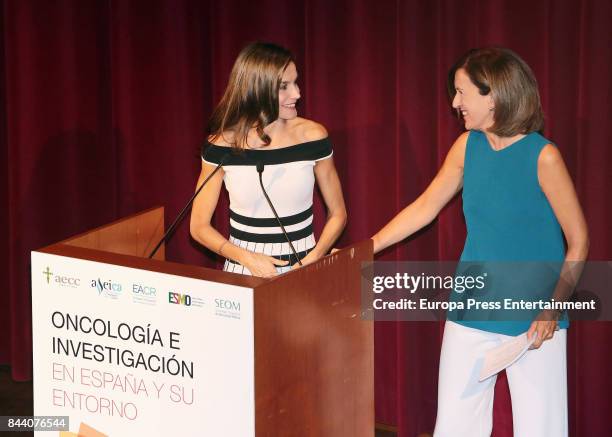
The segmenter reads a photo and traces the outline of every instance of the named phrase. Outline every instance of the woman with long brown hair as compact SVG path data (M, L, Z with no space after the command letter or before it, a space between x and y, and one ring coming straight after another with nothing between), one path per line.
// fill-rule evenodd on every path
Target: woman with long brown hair
M202 154L202 169L198 182L198 186L222 163L221 169L215 173L194 202L190 227L193 238L211 250L226 258L224 271L261 276L269 276L286 271L299 262L306 265L325 255L344 228L346 221L346 211L339 180L332 158L332 147L326 130L322 125L297 116L297 104L300 98L300 92L297 82L298 75L293 55L286 49L275 44L258 42L246 46L240 53L234 64L225 93L212 115L208 127L209 137ZM230 236L227 240L211 224L211 218L216 207L223 182L230 196ZM318 184L328 211L327 220L318 242L314 240L312 203L315 179ZM265 189L284 229L278 223L260 185L260 172Z

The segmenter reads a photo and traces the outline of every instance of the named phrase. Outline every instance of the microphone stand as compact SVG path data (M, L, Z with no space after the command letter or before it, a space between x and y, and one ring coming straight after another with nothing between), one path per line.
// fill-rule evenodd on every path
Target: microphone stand
M195 199L202 189L208 182L216 172L220 169L227 158L229 154L224 154L219 163L214 170L201 184L185 206L183 208L169 228L150 254L148 257L150 259L154 256L162 244L168 241L171 237L177 225L182 219L185 213L192 204Z
M264 170L264 165L262 161L258 161L256 165L257 171L259 175L259 180L261 188L266 199L280 227L290 247L292 252L300 266L303 266L291 241L288 236L286 231L266 191L263 184L262 178L262 174Z

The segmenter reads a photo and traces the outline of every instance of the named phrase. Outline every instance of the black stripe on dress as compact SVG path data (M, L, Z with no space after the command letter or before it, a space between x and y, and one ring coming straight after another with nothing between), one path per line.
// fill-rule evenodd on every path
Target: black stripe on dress
M278 221L274 218L257 218L247 217L230 210L230 218L236 222L245 225L255 227L271 227L278 226ZM313 213L312 206L304 211L294 215L285 217L280 217L280 220L283 226L295 225L304 221L311 217Z
M224 155L229 155L224 164L226 166L230 165L243 166L253 166L260 162L266 165L271 165L302 161L313 161L327 157L332 154L332 146L328 137L318 140L301 143L286 147L271 149L249 149L238 151L231 148L212 144L207 142L202 146L201 155L204 160L215 164L219 163Z
M263 253L261 254L265 255L270 256L276 259L281 260L286 260L290 263L285 266L276 266L279 267L285 267L292 266L297 263L297 260L293 254L277 255L270 255ZM303 251L297 252L298 258L301 260L309 253L311 252L313 248ZM231 259L227 259L228 262L237 266L241 265L237 262Z
M230 236L243 241L259 243L282 243L287 241L287 239L283 233L263 234L252 233L236 229L230 226ZM287 236L292 242L306 237L313 233L313 228L312 224L310 224L304 228L297 231L287 232Z

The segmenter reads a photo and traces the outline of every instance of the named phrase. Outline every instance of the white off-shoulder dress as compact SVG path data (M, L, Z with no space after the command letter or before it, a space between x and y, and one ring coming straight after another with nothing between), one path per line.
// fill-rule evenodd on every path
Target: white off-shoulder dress
M230 204L230 230L229 241L237 246L254 252L266 254L282 260L288 260L290 265L276 268L279 274L288 270L297 262L285 237L260 187L257 162L264 164L263 184L300 259L306 256L316 244L313 232L313 193L315 181L314 166L317 161L331 158L333 153L331 142L326 138L274 149L246 149L239 153L230 148L207 143L202 150L202 159L212 165L217 165L226 154L223 165L225 186L229 194ZM247 268L232 260L226 259L224 266L225 271L243 274L251 274Z

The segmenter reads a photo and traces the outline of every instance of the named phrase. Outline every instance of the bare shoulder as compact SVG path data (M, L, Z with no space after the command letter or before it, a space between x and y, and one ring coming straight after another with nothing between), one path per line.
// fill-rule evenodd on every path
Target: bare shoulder
M328 137L328 132L325 127L321 124L314 121L302 118L295 119L295 125L294 127L296 136L299 138L300 142L306 142L320 140Z
M447 157L447 161L459 167L463 168L464 164L465 155L467 142L469 135L469 130L459 135L451 147L448 153Z
M563 164L563 159L561 154L558 148L553 145L549 143L544 146L540 152L538 159L538 166L546 168L552 168Z
M470 132L471 131L465 131L467 132L463 132L459 137L458 136L453 145L453 146L458 145L456 146L461 147L465 148L467 143Z
M564 181L571 181L571 177L566 167L560 151L557 147L551 144L546 144L542 149L539 154L537 162L537 174L540 185L545 192L549 192Z
M232 146L230 142L233 141L233 133L230 131L225 131L220 135L214 136L216 135L211 135L207 137L208 142L217 146L226 147L230 147Z

